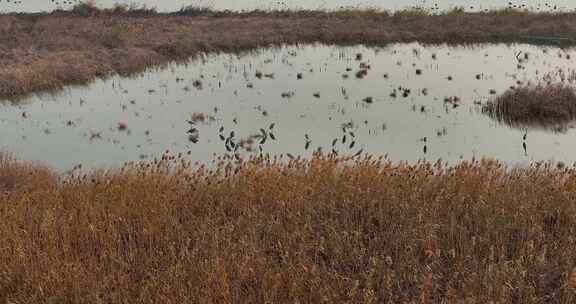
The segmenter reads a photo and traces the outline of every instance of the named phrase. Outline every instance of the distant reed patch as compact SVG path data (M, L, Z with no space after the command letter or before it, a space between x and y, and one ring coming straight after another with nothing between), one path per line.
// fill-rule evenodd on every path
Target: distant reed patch
M545 86L540 85L534 86L526 86L508 90L501 95L493 99L483 106L483 112L498 121L514 127L531 127L556 128L567 124L576 119L576 90L572 87L562 84L554 84Z

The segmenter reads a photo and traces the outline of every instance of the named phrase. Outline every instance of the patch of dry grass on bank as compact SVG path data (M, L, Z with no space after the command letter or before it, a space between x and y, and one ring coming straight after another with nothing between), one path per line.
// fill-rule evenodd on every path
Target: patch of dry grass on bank
M421 11L401 11L393 13L370 10L348 10L332 12L312 11L285 11L217 12L201 8L190 7L171 14L157 13L152 10L122 7L102 10L88 6L77 7L70 11L57 11L47 14L0 14L0 98L14 98L42 91L57 90L68 84L87 84L96 77L102 77L116 73L128 74L142 71L147 68L176 60L183 60L205 52L237 52L275 45L309 43L384 45L393 42L460 43L518 41L525 35L576 37L576 13L533 13L508 10L478 13L469 13L458 10L434 16Z
M162 161L124 166L121 170L95 173L84 176L65 176L28 179L26 174L16 177L12 190L0 195L0 301L8 303L175 303L198 302L243 303L491 303L574 303L576 299L576 169L560 166L534 165L528 168L513 168L488 160L449 166L426 163L406 165L366 157L354 161L318 156L310 160L276 161L272 159L246 161L240 165L223 162L211 171L206 167L192 169L189 163L178 156L166 157ZM23 165L23 172L30 172L30 176L41 176L45 170ZM0 169L17 168L20 163L3 161Z

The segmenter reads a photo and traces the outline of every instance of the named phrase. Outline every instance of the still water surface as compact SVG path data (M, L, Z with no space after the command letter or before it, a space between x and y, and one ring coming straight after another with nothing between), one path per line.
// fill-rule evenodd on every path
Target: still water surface
M193 160L211 161L215 154L229 153L237 144L244 143L235 153L244 156L266 153L310 156L316 149L348 155L367 152L378 155L386 154L393 160L443 159L453 162L463 159L487 156L515 163L524 163L534 160L576 161L576 131L569 125L560 130L528 129L525 151L523 137L526 131L500 124L482 113L481 104L512 86L528 82L556 81L571 73L576 51L525 45L482 45L466 47L424 46L417 44L395 44L384 48L340 47L313 45L261 50L240 56L225 54L204 56L184 65L174 65L130 78L115 77L98 81L88 87L71 88L56 96L33 97L17 104L6 103L0 106L0 148L15 152L20 158L44 161L57 168L67 169L81 163L86 166L115 166L125 161L157 157L164 151L191 152ZM521 50L529 59L519 64L516 56ZM368 73L360 79L356 74L364 66ZM196 120L193 126L188 122L194 115ZM231 131L235 136L229 141Z

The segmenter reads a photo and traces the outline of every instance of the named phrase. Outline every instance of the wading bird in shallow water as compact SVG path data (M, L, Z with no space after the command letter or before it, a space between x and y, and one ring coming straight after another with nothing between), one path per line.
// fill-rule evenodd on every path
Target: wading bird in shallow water
M526 142L523 142L523 148L525 156L527 156L527 146Z
M526 141L527 137L527 130L525 130L525 132L523 136L523 141Z
M312 142L310 139L308 134L305 134L305 140L306 138L305 146L305 150L308 150L310 146L310 145Z
M527 142L526 144L527 136L527 130L528 129L524 130L523 139L523 144L522 144L525 156L527 156Z

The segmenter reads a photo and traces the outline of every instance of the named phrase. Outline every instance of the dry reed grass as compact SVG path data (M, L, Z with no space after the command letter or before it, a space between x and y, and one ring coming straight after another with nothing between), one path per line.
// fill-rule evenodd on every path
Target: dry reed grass
M501 95L492 100L483 106L483 111L493 118L509 125L519 127L532 127L555 128L570 123L576 119L576 90L572 87L561 83L557 84L530 86L530 85L518 88L510 89Z
M458 43L520 41L523 35L575 37L576 33L576 13L532 13L509 10L478 13L469 13L458 10L438 15L431 15L421 11L402 11L394 13L371 10L346 10L333 12L313 11L257 11L241 13L213 11L191 7L169 15L142 8L119 7L104 10L84 5L69 11L58 11L48 14L0 14L0 97L12 99L32 93L60 89L67 84L87 84L96 77L102 77L115 73L128 74L142 71L148 67L176 60L182 60L206 52L237 52L275 45L319 42L333 44L353 44L382 45L393 42Z
M46 167L39 164L19 162L10 154L4 153L0 153L0 195L16 192L23 192L48 189L57 185L57 178L56 174Z
M467 162L450 167L439 163L395 164L385 160L366 157L353 160L318 155L311 160L252 159L236 165L223 161L211 168L196 168L179 156L166 156L160 161L127 165L120 170L47 178L50 182L34 179L16 179L16 190L0 197L0 302L11 303L387 303L574 303L576 299L576 168L538 164L525 168L512 168L490 160ZM21 164L3 161L0 170L17 168ZM41 168L31 176L41 176L45 169ZM36 183L54 185L36 187Z

